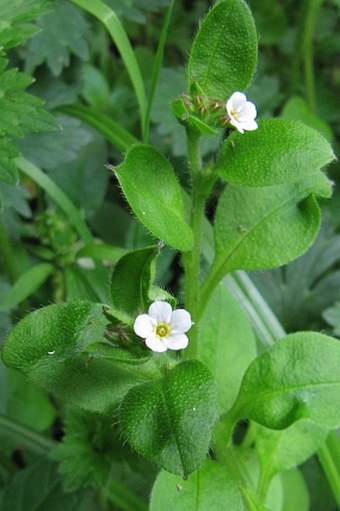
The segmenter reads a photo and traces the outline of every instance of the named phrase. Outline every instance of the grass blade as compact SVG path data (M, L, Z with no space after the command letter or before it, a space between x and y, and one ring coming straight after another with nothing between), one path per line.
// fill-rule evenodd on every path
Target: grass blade
M138 142L138 139L136 138L124 128L105 114L94 110L95 109L82 105L78 105L66 105L58 109L63 112L79 119L85 122L104 136L104 138L114 145L119 151L124 152L132 146L133 144Z
M100 0L72 0L72 2L87 11L101 21L107 29L120 54L129 75L135 91L140 110L142 131L145 124L146 110L146 98L144 85L141 73L132 47L123 26L115 12Z
M169 7L165 17L164 22L160 36L158 46L153 65L152 73L151 78L151 86L147 106L146 113L143 130L143 140L145 143L148 142L150 120L150 116L153 102L159 78L160 71L162 66L164 54L164 50L166 41L171 18L175 0L172 0Z
M45 190L48 194L58 205L62 209L86 244L94 243L92 235L79 211L63 191L45 174L37 167L22 157L21 158L16 159L16 163L20 170L38 184L41 188Z

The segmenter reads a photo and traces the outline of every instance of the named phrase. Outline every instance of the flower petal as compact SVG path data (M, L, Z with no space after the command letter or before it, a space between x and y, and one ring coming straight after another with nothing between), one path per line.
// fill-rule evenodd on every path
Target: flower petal
M176 350L185 349L188 345L189 341L188 337L184 334L181 334L171 335L167 338L164 338L164 345L168 348L172 350Z
M251 120L255 119L257 115L257 111L255 105L251 102L247 101L245 105L242 108L239 113L238 119L241 123L244 120Z
M241 126L244 130L249 131L253 131L257 129L258 127L258 125L256 121L254 120L248 120L250 121L240 123Z
M239 110L247 101L246 95L241 92L237 91L232 94L232 95L227 102L227 110L228 108L228 103L234 110Z
M175 334L174 335L183 333L187 331L191 328L192 324L191 316L189 312L184 309L178 309L172 312L170 323L171 330L171 334Z
M159 338L156 334L152 333L146 338L145 343L146 344L148 348L155 352L164 352L168 349L164 342L159 339Z
M137 335L143 338L147 338L153 331L155 325L151 317L147 314L142 314L138 316L137 317L134 323L134 330Z
M149 315L155 320L156 324L161 323L169 324L171 316L172 310L170 304L164 301L155 301L150 305L149 310Z
M241 124L235 120L231 118L230 120L230 124L234 126L239 132L243 134L244 132L244 131Z

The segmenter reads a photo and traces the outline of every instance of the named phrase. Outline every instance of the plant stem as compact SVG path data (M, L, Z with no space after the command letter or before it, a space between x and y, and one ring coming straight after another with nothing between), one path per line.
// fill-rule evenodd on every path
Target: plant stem
M0 429L1 433L5 435L13 438L26 446L32 451L39 454L46 454L55 446L55 442L49 439L44 437L38 433L23 425L1 414L0 415Z
M315 112L316 103L315 94L314 71L313 37L315 32L315 28L320 8L323 0L305 0L302 6L300 14L300 24L296 39L295 49L292 62L290 88L290 94L293 95L297 93L299 82L300 84L300 68L301 62L303 62L304 70L305 91L307 100L311 109Z
M203 174L202 164L199 146L199 134L195 131L188 129L187 133L188 137L188 159L192 174L192 193L191 216L191 226L193 234L194 244L192 250L184 254L183 258L185 273L185 285L186 307L190 312L194 323L198 321L199 307L200 279L201 247L202 231L206 199L209 195L214 182L215 178L208 173ZM197 341L198 333L197 326L194 325L190 332L190 343L185 355L191 358L195 358L197 354Z
M333 494L338 506L340 507L340 443L335 431L332 431L328 436L325 443L319 450L317 454L330 487L331 487Z
M12 249L10 240L6 231L2 216L0 216L0 245L1 249L0 256L0 265L3 269L8 278L9 282L13 284L17 278L17 271L13 255L14 251Z

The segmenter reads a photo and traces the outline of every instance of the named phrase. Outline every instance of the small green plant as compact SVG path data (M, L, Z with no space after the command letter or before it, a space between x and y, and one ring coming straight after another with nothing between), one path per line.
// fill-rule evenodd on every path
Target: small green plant
M269 345L257 330L257 340L248 318L231 290L230 281L241 293L246 277L238 270L263 270L281 267L301 256L314 242L322 222L318 200L331 197L332 183L322 169L335 159L331 145L320 132L293 118L258 118L256 105L245 95L257 68L258 38L253 17L245 0L220 0L206 14L192 44L186 70L186 89L172 101L172 111L182 128L187 143L186 178L180 181L173 162L149 141L150 123L168 29L175 2L169 4L147 92L134 51L116 13L99 0L75 0L62 3L72 13L75 4L100 20L114 40L132 84L141 119L137 136L101 112L81 104L58 105L60 110L85 121L105 136L124 157L112 152L106 166L132 212L148 241L134 249L96 242L81 213L53 179L53 162L48 176L22 156L10 138L21 136L26 131L57 130L56 118L42 108L41 101L21 90L32 80L14 69L6 70L5 58L0 73L0 105L7 114L0 120L3 151L0 162L0 178L13 185L20 171L43 188L60 209L56 212L45 210L29 233L34 242L30 251L38 262L18 277L12 272L13 287L5 291L0 303L0 311L5 314L20 303L25 313L25 300L50 278L54 285L54 303L35 309L15 324L7 336L2 349L3 363L53 395L65 423L65 436L57 446L32 432L30 444L50 453L51 462L40 461L11 481L10 489L0 493L2 509L12 509L14 485L35 486L42 477L46 503L29 509L51 509L52 490L58 493L61 509L122 509L127 511L148 509L144 497L152 485L149 510L256 511L309 509L305 483L297 467L318 451L337 503L340 489L339 448L334 430L340 426L340 345L337 339L318 332L306 331L286 335L278 323ZM158 276L165 258L174 260L183 273L173 289ZM86 44L71 38L70 48L81 58L87 58ZM60 74L68 52L62 62L48 55L47 63L54 75ZM29 432L0 417L0 423L19 436ZM31 39L33 66L41 63L40 47ZM4 260L10 269L9 241L3 234ZM214 221L206 219L208 205ZM104 262L111 261L110 277ZM262 307L253 295L253 307ZM44 8L46 2L29 2ZM57 16L64 16L56 2ZM86 98L95 97L88 88ZM84 146L90 141L83 135Z

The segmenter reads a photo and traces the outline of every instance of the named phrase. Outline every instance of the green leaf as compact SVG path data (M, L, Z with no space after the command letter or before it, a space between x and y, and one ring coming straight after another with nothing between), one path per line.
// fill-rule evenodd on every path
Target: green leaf
M36 382L53 392L59 397L73 404L95 412L112 414L119 402L131 386L144 379L141 366L137 373L132 366L124 365L102 358L90 358L87 352L88 346L96 342L106 342L105 335L108 321L103 312L101 304L93 304L83 301L67 303L61 303L48 306L28 315L15 326L8 336L2 352L4 362L8 366L19 370Z
M82 215L62 190L44 173L40 169L23 158L21 157L16 160L16 162L21 171L28 176L47 192L47 193L57 204L64 212L71 223L86 243L92 243L93 239L92 235L85 222Z
M59 129L54 118L51 114L44 110L42 100L24 91L33 81L33 78L26 74L21 72L14 68L6 69L8 61L4 58L0 58L0 109L2 113L0 120L0 136L6 135L19 137L28 131L41 131L45 130L58 131Z
M218 205L214 225L216 248L216 257L212 271L216 271L215 267L221 276L234 269L259 269L272 268L286 263L296 258L309 248L315 238L320 226L320 211L314 195L329 196L331 192L331 184L323 174L319 173L297 183L284 185L268 188L248 188L229 185L224 192Z
M188 479L184 480L177 476L164 471L161 471L156 480L151 494L150 511L158 511L162 509L169 511L205 511L209 510L214 511L241 511L244 509L240 492L238 485L226 467L208 459L195 473L191 475Z
M149 247L129 252L123 256L117 263L113 271L111 282L111 298L114 311L119 315L119 311L122 311L124 315L136 316L139 311L146 310L149 304L149 291L153 282L155 270L154 264L158 253L158 247Z
M74 300L78 300L85 299L94 302L100 301L100 298L93 286L94 282L93 276L91 273L87 275L89 272L83 270L82 268L75 264L65 268L63 272L63 277L65 288L65 292L67 301L70 302Z
M7 415L12 419L39 432L45 431L52 426L56 418L56 411L50 400L48 393L30 381L17 371L8 370L8 394Z
M277 473L293 468L302 463L315 453L324 442L328 433L328 429L324 428L317 424L307 419L303 419L294 423L287 428L281 431L277 431L258 426L256 430L256 450L260 460L263 471L271 478Z
M51 454L51 458L60 462L58 470L63 476L64 487L69 491L91 485L97 489L107 488L109 481L113 479L112 490L115 490L116 499L120 498L121 501L114 501L120 509L128 511L146 511L147 505L134 493L145 486L144 478L148 480L148 476L152 476L153 468L145 461L136 459L128 444L122 445L119 431L112 424L112 419L78 410L68 410L65 423L65 434L62 442L58 444ZM80 458L83 463L78 463Z
M59 129L54 117L43 108L43 101L25 92L24 89L32 83L33 79L28 75L20 72L16 69L6 69L8 61L0 56L0 109L1 113L0 122L0 180L10 184L15 184L18 178L18 174L14 160L19 154L18 150L8 137L20 137L30 130L36 132L45 130L54 131L58 131Z
M250 11L246 3L242 0L226 0L218 3L213 7L204 20L193 43L189 60L188 71L189 89L192 81L196 81L205 94L215 99L227 99L234 91L246 89L252 79L255 70L257 59L257 37L254 22Z
M103 23L107 29L120 54L133 85L137 100L139 105L142 129L143 129L146 115L146 101L144 85L140 70L134 52L124 28L122 24L114 11L109 8L105 3L100 0L71 0L77 5L81 7L93 15Z
M87 39L88 35L88 24L78 9L73 6L70 2L63 0L59 0L53 3L53 9L45 16L38 21L38 25L41 30L28 44L26 55L26 63L27 69L31 72L45 61L55 76L60 75L64 67L70 66L71 53L84 60L88 58L89 52Z
M108 116L89 107L82 105L73 104L73 105L62 106L62 111L68 114L78 118L85 122L90 126L96 129L100 133L112 144L120 151L125 151L138 141L138 140L123 127Z
M224 285L220 285L216 289L208 303L200 322L198 337L198 358L208 366L216 380L218 393L219 411L221 413L228 411L236 399L244 373L251 362L257 355L255 339L247 318L241 307Z
M76 255L77 258L89 257L91 258L103 260L108 260L116 264L121 257L127 253L127 250L123 248L103 243L94 243L86 245L79 250Z
M290 335L278 342L252 362L244 377L239 395L235 404L229 415L236 419L243 417L249 418L268 428L275 429L285 429L299 419L309 419L326 428L333 429L340 426L340 374L338 369L340 362L340 345L338 341L325 335L313 332L304 332Z
M14 511L75 511L79 509L79 500L77 494L67 494L63 492L62 485L62 479L58 473L56 464L44 460L35 463L17 472L5 490L3 496L2 505L2 509Z
M14 307L15 307L37 290L47 279L54 269L53 265L46 263L42 263L34 266L21 275L6 295L0 300L0 311L6 311Z
M281 511L310 511L310 501L307 486L303 477L301 473L298 469L291 469L293 470L286 471L281 474L281 478L283 487L284 497L284 503L283 507Z
M308 104L306 100L301 97L297 96L292 96L284 106L281 114L283 118L294 119L300 121L304 123L314 129L318 131L331 143L333 139L333 134L330 126L319 117L315 115Z
M150 126L150 117L153 103L156 91L163 62L165 46L166 42L173 10L175 2L175 0L171 0L169 7L166 14L160 36L156 54L154 60L152 69L150 90L147 105L143 128L144 138L143 137L144 143L148 141L149 130Z
M213 135L218 133L217 129L190 112L190 109L186 105L183 96L175 99L172 103L172 109L181 124L188 127L194 128L195 131L197 131L203 135Z
M279 119L267 119L260 121L258 129L254 131L241 134L235 131L223 144L217 163L217 172L223 178L233 183L245 186L254 187L271 186L300 180L306 176L315 172L336 158L331 147L325 138L318 132L298 121L278 118Z
M340 303L339 301L334 304L334 306L327 309L323 312L323 317L329 325L331 325L333 328L334 335L339 336L340 336Z
M11 0L0 0L0 10L1 14L0 29L0 36L1 46L7 50L18 45L34 35L40 30L36 25L27 22L33 21L47 12L50 6L50 2L47 0L16 0L15 3Z
M19 174L15 162L15 158L19 156L19 150L8 138L4 137L0 139L0 181L11 184L16 184L19 178Z
M183 251L188 250L192 247L193 241L191 229L186 221L180 186L177 181L172 167L164 156L151 146L139 144L129 150L123 163L114 170L125 196L137 218L158 238L173 247Z
M166 373L162 379L145 383L131 389L124 399L120 408L120 418L122 430L128 441L137 452L171 472L182 475L190 474L200 466L208 451L211 435L211 429L216 417L216 391L213 379L205 365L198 361L191 360L182 362Z
M286 330L290 332L311 329L311 325L319 321L320 315L327 321L326 309L333 305L339 297L340 279L340 271L336 269L340 261L340 239L326 217L315 241L307 253L285 267L267 272L258 272L252 275L252 279L257 288L267 302L271 304L272 309ZM333 316L334 320L340 317L336 309ZM334 330L336 337L340 332L339 327L338 333ZM295 279L298 274L300 279Z
M61 114L57 114L56 119L61 129L58 133L29 133L22 139L18 140L18 145L21 150L23 156L36 165L46 170L62 172L62 168L66 162L72 161L75 166L75 160L79 158L79 154L82 148L91 141L91 135L87 127L82 125L80 121ZM59 150L62 146L62 151Z

